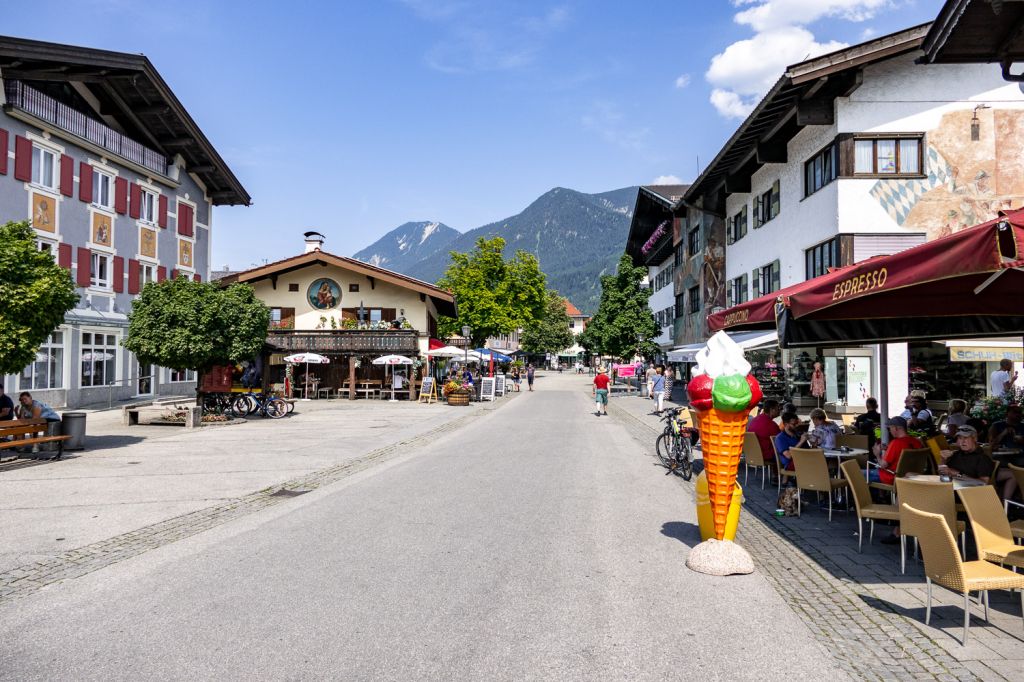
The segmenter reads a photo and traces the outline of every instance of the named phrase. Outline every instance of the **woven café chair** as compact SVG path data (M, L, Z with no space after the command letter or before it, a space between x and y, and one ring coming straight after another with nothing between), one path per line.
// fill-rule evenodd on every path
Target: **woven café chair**
M974 591L981 592L986 622L988 618L988 591L994 589L1021 590L1021 605L1024 610L1024 575L1015 573L986 561L963 562L957 550L956 543L943 515L920 511L902 502L901 507L901 522L913 528L920 540L924 563L927 587L926 626L930 621L933 582L964 596L964 627L962 644L967 645L970 617L970 593Z
M958 491L962 503L966 510L974 535L978 558L1001 564L1008 564L1015 567L1024 568L1024 547L1015 544L1008 520L994 488L990 486L981 486L972 488L965 488Z
M823 449L809 449L795 448L790 450L794 461L794 467L797 477L797 487L799 491L809 490L814 491L820 496L823 491L828 499L829 522L832 517L832 494L835 490L849 487L847 481L843 479L832 478L828 469ZM800 499L798 495L798 508L797 515L799 518L801 511Z
M869 450L869 436L851 433L849 434L841 434L836 436L836 448L846 447L857 449ZM867 453L863 455L859 455L855 458L858 464L861 469L866 468L868 459Z
M911 449L913 448L903 449L895 471L895 477L899 479L904 477L909 473L926 474L932 472L932 456L929 448ZM888 492L895 497L895 485L878 482L872 482L868 486ZM878 467L873 462L868 465Z
M856 461L850 460L841 463L841 470L850 486L852 496L854 500L858 519L858 552L862 552L863 522L867 518L870 527L869 544L873 541L874 524L876 520L899 521L899 509L894 505L878 504L873 502L868 485Z
M760 468L762 477L762 490L764 489L766 476L769 467L764 458L759 439L756 434L749 432L744 434L743 453L745 468L744 487L746 487L750 469L753 468Z
M932 454L936 467L940 466L942 462L941 453L944 450L949 450L950 448L945 436L939 434L927 439L926 444L929 448Z
M782 468L774 437L771 440L774 457L774 462L777 476L778 486L778 494L781 494L781 488L783 477L796 479L797 477L795 470L791 471Z
M958 520L952 483L907 480L909 479L896 479L897 497L901 505L906 504L925 512L941 514L946 521L951 531L961 538L961 550L966 554L966 523ZM904 528L903 519L901 514L900 534L901 546L901 573L905 574L906 554L906 537L914 537L916 550L918 535Z
M1024 496L1024 468L1016 466L1012 464L1008 464L1008 469L1015 477L1020 493ZM1011 531L1015 540L1024 540L1024 519L1010 522ZM1010 505L1017 507L1024 507L1022 504L1011 500L1006 500L1004 504L1005 511L1008 515Z

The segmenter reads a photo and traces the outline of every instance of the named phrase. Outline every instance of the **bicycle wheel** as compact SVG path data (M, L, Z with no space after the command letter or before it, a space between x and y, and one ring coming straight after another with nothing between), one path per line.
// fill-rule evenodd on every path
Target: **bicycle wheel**
M251 410L249 397L245 395L238 395L231 399L228 409L226 411L230 416L242 418L247 416Z
M670 441L671 435L667 432L659 435L656 441L656 452L661 464L667 468L671 469L672 463L671 443Z
M284 401L276 398L274 398L267 401L264 411L266 415L274 419L278 419L287 415L288 411L288 406Z
M692 464L692 453L689 442L688 436L682 435L676 439L675 455L676 465L675 471L686 481L691 480L693 471Z

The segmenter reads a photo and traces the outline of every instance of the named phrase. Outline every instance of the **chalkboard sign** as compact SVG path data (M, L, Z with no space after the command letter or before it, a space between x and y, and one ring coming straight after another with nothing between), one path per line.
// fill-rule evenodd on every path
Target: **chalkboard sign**
M496 379L495 388L495 394L498 396L503 396L505 392L505 379L504 375L498 375L494 378Z
M487 377L481 380L481 392L480 397L481 401L493 401L495 398L495 378Z
M428 403L435 402L437 399L436 389L434 377L427 376L423 378L419 394L419 401Z

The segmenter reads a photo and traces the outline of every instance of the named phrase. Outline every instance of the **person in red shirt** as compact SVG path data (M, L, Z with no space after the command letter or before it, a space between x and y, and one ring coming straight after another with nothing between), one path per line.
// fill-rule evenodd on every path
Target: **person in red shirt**
M597 410L596 415L601 416L602 414L607 415L608 393L608 387L610 382L606 368L602 366L598 369L598 373L595 377L593 383L593 394L595 399Z
M881 453L881 443L875 443L873 451L879 465L879 468L870 468L867 475L869 481L892 485L902 452L906 449L918 449L924 447L918 439L909 435L907 431L908 423L905 418L898 416L890 418L887 422L890 436L890 441L883 457Z
M759 442L764 460L767 464L774 461L774 453L771 441L781 430L775 420L781 415L781 407L777 400L767 400L761 413L749 422L747 431L756 434Z

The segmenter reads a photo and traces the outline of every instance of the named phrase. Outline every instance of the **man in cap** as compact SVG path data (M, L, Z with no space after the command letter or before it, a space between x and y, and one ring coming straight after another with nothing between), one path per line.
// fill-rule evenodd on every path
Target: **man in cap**
M593 397L594 395L597 411L597 416L607 415L608 393L608 387L610 382L607 369L602 365L598 370L593 382Z
M978 432L973 426L963 425L956 431L956 447L939 468L940 474L959 479L972 479L985 484L990 483L995 467L994 461L984 453L978 444ZM1017 486L1014 476L1007 468L996 472L996 488L998 492L1001 482L1003 498L1012 497Z
M881 454L882 442L877 442L873 447L873 452L878 464L878 468L868 468L867 472L868 480L872 482L879 482L890 485L894 483L896 471L903 451L908 448L915 449L924 447L918 439L909 435L907 431L908 423L903 416L895 416L888 419L886 423L890 436L890 440L884 455ZM899 540L899 528L897 525L891 535L881 540L882 544L897 544Z

